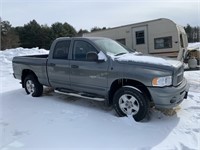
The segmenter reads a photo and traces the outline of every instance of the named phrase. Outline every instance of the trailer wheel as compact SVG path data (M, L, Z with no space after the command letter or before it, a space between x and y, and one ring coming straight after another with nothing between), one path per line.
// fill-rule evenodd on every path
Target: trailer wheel
M149 103L147 99L145 99L144 93L143 93L138 89L134 87L129 86L125 86L116 91L118 92L116 92L114 95L113 104L115 110L120 117L131 115L134 119L134 120L138 122L141 121L146 118L147 115L149 111L149 107L148 103Z
M43 91L43 87L39 82L36 77L32 75L27 75L29 76L26 76L24 80L24 84L25 90L27 94L30 94L34 97L38 97L42 95Z

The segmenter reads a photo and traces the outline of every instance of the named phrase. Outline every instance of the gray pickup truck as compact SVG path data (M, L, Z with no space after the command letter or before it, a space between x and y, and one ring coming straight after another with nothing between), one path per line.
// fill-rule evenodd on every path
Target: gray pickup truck
M86 38L88 37L80 38L76 37L72 38L63 37L55 40L52 44L50 50L49 55L22 56L13 58L13 72L14 77L21 80L22 86L25 90L27 94L30 94L34 97L42 96L43 90L43 85L51 87L60 92L65 93L72 93L77 95L100 100L104 100L108 105L112 105L119 116L123 116L132 115L136 122L143 120L149 112L150 104L154 104L156 107L165 108L173 108L182 102L184 98L187 98L188 87L187 82L183 75L184 72L183 63L179 61L144 55L128 48L108 38L94 37Z

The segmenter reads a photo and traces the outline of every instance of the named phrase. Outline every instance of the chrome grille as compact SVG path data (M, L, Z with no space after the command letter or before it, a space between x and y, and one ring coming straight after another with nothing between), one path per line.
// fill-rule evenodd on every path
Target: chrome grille
M178 68L175 74L176 78L175 76L175 85L179 85L183 80L184 67L182 66L179 68Z
M181 75L177 76L177 85L178 85L182 82L183 78L183 72Z

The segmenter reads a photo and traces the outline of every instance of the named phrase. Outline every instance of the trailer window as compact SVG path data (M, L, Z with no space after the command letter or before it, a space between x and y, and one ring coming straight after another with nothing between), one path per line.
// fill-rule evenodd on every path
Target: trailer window
M183 43L183 37L181 33L180 35L180 40L181 48L185 47L184 46Z
M144 30L140 31L137 31L135 32L136 42L137 45L141 44L145 44L145 39Z
M57 43L54 50L53 57L55 59L67 59L68 57L68 53L71 41L69 40L65 41L61 41L57 42Z
M116 39L116 41L124 45L126 45L126 40L124 39Z
M172 38L170 35L169 37L165 37L157 38L154 39L154 45L155 49L159 49L172 48Z

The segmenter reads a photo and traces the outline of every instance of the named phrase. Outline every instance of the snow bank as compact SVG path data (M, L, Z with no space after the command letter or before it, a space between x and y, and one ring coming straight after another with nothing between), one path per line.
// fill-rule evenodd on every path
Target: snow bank
M7 91L13 89L11 88L15 89L20 87L19 81L14 79L12 76L13 71L12 68L12 61L13 57L18 56L32 55L39 54L47 54L50 52L44 49L34 48L30 49L26 48L17 48L15 49L8 49L4 51L0 51L0 85L0 93L3 92ZM9 78L9 81L7 77L11 77L13 78ZM8 83L4 85L3 83Z
M34 48L30 49L26 48L23 48L19 47L21 48L9 49L8 49L4 51L0 51L0 57L1 63L9 63L11 62L13 57L18 56L28 55L41 54L47 54L48 52L47 50L43 49Z
M188 49L194 50L192 49L200 50L200 42L195 42L197 43L188 43Z

